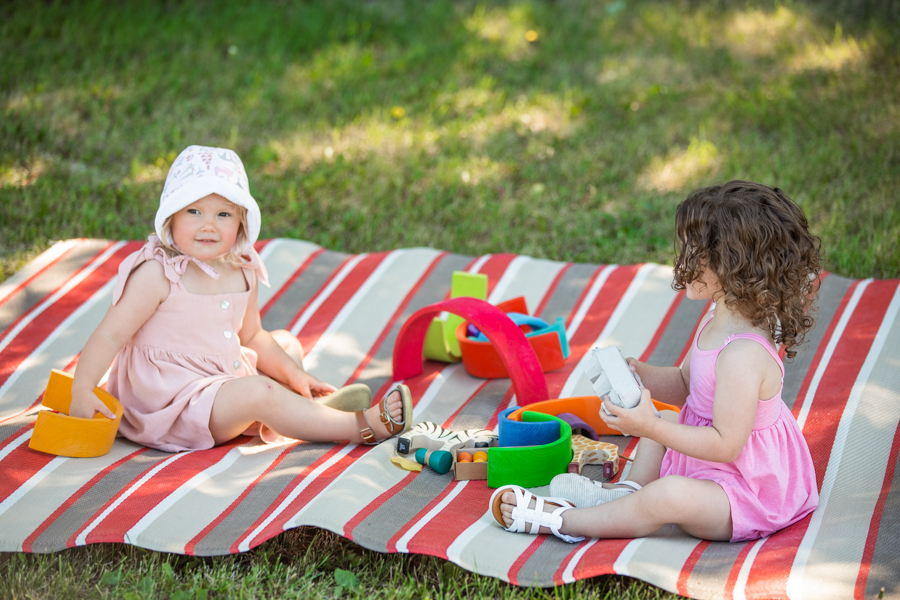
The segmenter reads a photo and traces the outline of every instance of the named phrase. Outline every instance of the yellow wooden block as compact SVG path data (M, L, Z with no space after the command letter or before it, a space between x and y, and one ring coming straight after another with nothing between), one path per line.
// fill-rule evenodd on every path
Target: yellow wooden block
M71 392L73 375L53 368L44 394L42 405L50 410L42 411L38 414L33 433L29 443L31 449L55 455L71 457L95 457L104 455L111 449L123 414L123 407L115 397L98 387L93 391L116 416L113 421L98 413L92 418L81 418L68 416L72 398Z

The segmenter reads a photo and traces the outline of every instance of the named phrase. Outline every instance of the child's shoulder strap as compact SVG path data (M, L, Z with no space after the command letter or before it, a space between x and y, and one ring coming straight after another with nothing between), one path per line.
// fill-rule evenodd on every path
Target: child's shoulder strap
M118 268L118 280L113 292L112 302L114 306L119 300L123 292L128 278L133 271L146 261L155 260L160 263L163 268L165 277L172 283L178 283L185 272L188 262L193 262L215 279L220 275L210 266L192 257L186 255L168 256L159 239L156 235L151 235L146 243L141 248L124 259Z
M755 341L765 348L773 358L781 370L783 377L784 373L784 368L782 359L777 352L772 346L770 342L763 336L759 334L750 332L734 334L726 339L723 348L736 339L746 339Z

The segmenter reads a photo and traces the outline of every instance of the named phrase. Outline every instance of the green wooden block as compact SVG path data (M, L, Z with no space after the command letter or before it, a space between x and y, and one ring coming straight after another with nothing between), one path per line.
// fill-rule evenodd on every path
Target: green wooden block
M435 318L430 325L426 334L423 352L424 358L446 362L459 362L461 358L461 351L456 335L456 329L465 320L461 317L450 313ZM482 300L487 300L488 277L482 274L473 274L462 271L454 271L452 275L451 292L451 298L464 297L470 297Z
M539 446L507 447L492 447L488 449L488 487L495 488L511 484L519 485L526 488L547 485L554 476L566 472L573 456L571 444L572 429L570 425L558 417L526 410L522 414L522 421L529 422L556 420L560 423L560 440Z
M462 271L454 271L452 275L451 298L464 297L470 297L482 300L487 300L488 279L487 275L470 273ZM457 361L461 359L461 349L456 338L456 329L465 320L458 315L448 314L444 325L444 336L447 342L449 354Z

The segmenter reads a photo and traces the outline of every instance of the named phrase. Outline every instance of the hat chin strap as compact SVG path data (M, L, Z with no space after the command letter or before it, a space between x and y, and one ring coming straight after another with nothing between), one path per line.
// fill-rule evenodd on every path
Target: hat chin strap
M171 242L170 246L182 254L165 260L176 267L176 271L183 275L186 270L187 262L193 262L208 275L214 279L218 279L220 275L218 271L208 264L186 253L175 244Z

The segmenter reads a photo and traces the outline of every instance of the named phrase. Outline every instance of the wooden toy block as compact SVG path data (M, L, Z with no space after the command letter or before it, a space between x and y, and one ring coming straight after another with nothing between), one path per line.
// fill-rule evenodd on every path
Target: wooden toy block
M123 414L123 407L115 397L98 387L93 391L116 416L113 421L98 413L92 418L84 418L72 417L68 415L72 397L71 391L73 378L71 374L53 368L44 394L42 405L50 410L39 412L29 444L30 449L56 455L70 457L95 457L104 455L111 449Z
M492 340L514 388L519 406L523 406L548 399L548 390L543 371L534 350L522 330L515 326L502 310L482 300L460 297L439 302L422 308L409 317L401 328L395 342L393 354L393 378L398 381L410 378L422 373L424 339L433 317L444 311L460 315L472 322Z
M459 324L463 322L463 318L453 313L443 313L433 319L428 328L425 339L423 354L425 358L445 362L459 362L461 358L461 350L455 336L455 332ZM453 271L450 298L467 297L483 300L487 299L488 279L485 274L475 274L462 271Z
M497 438L493 437L490 441L486 443L482 441L470 440L461 446L453 449L451 452L453 456L453 465L451 468L454 474L454 479L458 481L469 480L484 480L488 479L489 452L491 448L497 448ZM488 458L484 461L474 462L474 455L480 451L484 451L488 453ZM459 454L464 452L473 455L473 460L465 462L459 460Z

